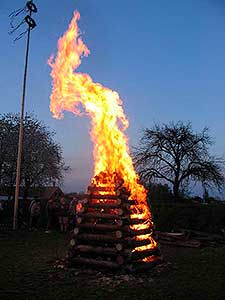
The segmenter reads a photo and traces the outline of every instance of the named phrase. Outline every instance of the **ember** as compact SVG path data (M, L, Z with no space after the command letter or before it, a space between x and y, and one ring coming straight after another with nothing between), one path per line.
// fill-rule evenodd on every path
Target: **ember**
M81 57L89 55L90 51L82 41L77 23L80 17L79 13L76 11L67 31L58 41L58 53L54 60L52 56L49 63L52 68L51 74L53 82L50 108L55 118L62 118L64 109L80 115L78 107L81 103L91 118L92 123L91 136L94 146L94 175L86 197L79 205L79 215L77 221L77 226L74 230L74 237L71 241L71 249L70 253L73 261L82 264L89 264L101 267L117 268L122 266L126 269L132 269L137 265L141 266L158 262L160 254L156 243L152 237L153 226L149 209L146 198L147 192L143 186L138 182L138 176L135 171L129 152L127 137L124 133L128 126L128 121L122 107L122 102L118 93L107 88L98 83L94 83L89 75L75 72L81 63Z

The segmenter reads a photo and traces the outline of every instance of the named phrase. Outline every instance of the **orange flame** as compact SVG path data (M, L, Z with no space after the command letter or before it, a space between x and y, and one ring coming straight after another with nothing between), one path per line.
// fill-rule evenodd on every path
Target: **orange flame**
M64 110L69 111L77 115L81 115L79 108L80 103L84 108L86 112L90 117L92 125L91 136L94 146L94 176L99 174L112 174L117 173L124 181L124 185L131 193L130 199L137 199L138 205L134 207L133 211L132 218L144 218L149 225L151 225L150 213L147 205L146 198L147 193L144 187L138 183L138 176L135 171L129 152L128 144L128 140L124 132L127 128L129 124L122 106L122 101L118 93L98 83L93 82L92 78L87 74L76 72L81 63L81 58L90 54L89 50L81 38L77 22L80 18L80 13L76 10L68 29L65 33L58 41L58 52L55 58L51 56L48 62L52 69L51 74L53 81L50 109L55 118L62 118ZM112 179L110 175L105 179L109 185ZM138 226L134 224L134 229L140 229ZM154 242L152 242L152 247L154 246Z

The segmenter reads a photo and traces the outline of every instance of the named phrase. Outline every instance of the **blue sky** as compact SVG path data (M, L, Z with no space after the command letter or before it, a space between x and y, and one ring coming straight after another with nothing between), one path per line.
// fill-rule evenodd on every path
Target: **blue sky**
M63 120L54 120L49 110L49 98L51 91L50 67L46 64L51 53L56 53L57 40L66 30L75 9L79 10L81 17L79 24L85 41L91 52L90 56L84 59L78 71L89 73L94 80L119 92L124 104L124 108L130 122L130 126L127 132L131 145L135 145L139 139L142 128L152 126L154 122L191 121L196 132L207 125L215 142L211 152L218 155L225 155L225 111L224 88L225 46L225 0L172 0L141 0L137 1L127 0L77 0L57 1L36 0L38 12L34 17L38 25L32 32L28 76L28 82L26 102L26 111L32 111L56 132L56 140L63 145L63 151L66 163L72 167L72 172L65 177L64 190L69 191L85 190L91 178L93 169L92 146L89 136L90 123L87 117L77 117L67 112ZM20 111L21 92L25 46L25 37L13 44L13 36L8 35L9 25L8 15L14 10L24 6L25 0L1 0L0 5L1 28L0 77L1 102L0 113Z

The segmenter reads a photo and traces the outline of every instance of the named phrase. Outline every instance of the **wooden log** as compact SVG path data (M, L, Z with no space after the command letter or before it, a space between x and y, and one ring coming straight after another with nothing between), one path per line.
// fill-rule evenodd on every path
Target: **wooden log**
M125 225L124 224L124 223L123 219L116 219L115 221L116 225L121 226Z
M115 211L114 214L117 214L121 216L126 213L127 214L129 214L129 211L125 208L121 208L121 207L117 205L105 204L107 205L102 204L98 204L96 205L92 205L84 206L81 208L79 210L78 214L82 214L89 211L89 207L91 210L90 212L92 212L94 209L97 214L99 211L100 210L106 210L113 209Z
M103 224L87 223L82 223L84 224L80 223L82 224L77 224L77 225L79 228L95 230L104 231L106 231L111 232L109 231L123 230L122 224L121 226L120 224L118 225Z
M129 228L127 232L129 236L136 236L150 234L152 233L152 231L150 227L148 227L148 228L136 230L133 230Z
M202 240L206 239L204 240L219 242L221 241L223 244L225 241L225 237L222 235L218 234L214 234L200 231L192 230L182 229L192 237L195 239L200 240L200 239Z
M88 191L91 192L102 191L106 191L106 192L113 189L112 188L111 186L97 186L93 185L95 186L88 186Z
M92 253L108 255L114 255L114 256L118 255L118 251L119 252L116 248L110 247L95 246L89 245L79 245L75 247L74 246L74 251L80 252L83 253Z
M116 230L118 231L113 232L110 234L82 233L76 234L76 238L77 240L92 241L98 241L115 242L115 244L118 240L122 240L121 241L120 244L128 245L126 246L129 248L134 248L148 245L152 242L148 239L141 240L137 240L133 238L128 237L128 238L121 239L123 235L122 231L120 230ZM124 247L123 245L122 248Z
M122 255L118 255L116 258L116 263L117 261L118 265L123 265L125 261L124 257Z
M82 218L90 219L89 218L97 219L101 218L100 219L129 219L129 215L125 216L122 216L117 214L109 213L111 214L107 213L100 213L92 212L88 212L86 213L78 213L78 215L82 216Z
M100 194L91 194L90 196L89 194L89 199L93 200L93 199L108 200L119 200L119 197L117 195L109 194L102 195Z
M160 240L160 244L164 244L167 245L183 247L198 248L201 246L201 242L197 240L187 240L181 241L183 240L172 241Z
M141 272L145 270L149 270L162 263L162 259L160 257L156 257L155 259L150 262L140 262L134 263L130 265L127 265L126 267L127 271L134 273L139 272Z
M76 223L79 224L81 224L83 220L81 217L77 217L76 219Z
M150 244L152 242L148 239L138 240L132 238L132 239L130 238L125 239L123 240L124 242L125 243L132 248L140 247L142 246L146 246Z
M160 252L159 248L156 247L156 248L146 250L142 251L136 251L132 252L131 259L132 260L140 260L147 257L154 255L156 256L160 256Z
M117 195L111 195L107 194L103 195L96 195L93 194L89 195L90 199L107 199L111 200L109 199L116 200L119 198Z
M94 218L107 219L118 219L127 220L127 222L129 225L133 225L142 224L148 221L148 219L140 219L130 218L130 216L129 214L123 215L125 216L119 215L120 212L120 214L125 211L122 210L118 212L118 214L111 213L98 213L94 212L80 213L78 211L78 216L82 216L82 218L91 218L96 219Z
M81 202L85 204L88 203L93 203L93 200L109 200L115 201L119 206L119 204L123 204L127 203L131 205L135 205L138 204L136 200L125 198L127 199L121 199L119 196L110 194L101 195L97 194L99 195L90 194L92 195L87 195L89 196L85 198L85 202L82 200L80 200L84 202Z
M160 238L164 238L164 237L168 238L166 237L173 239L181 239L185 237L185 233L183 232L179 233L181 232L178 233L166 232L155 231L155 234Z
M132 237L142 235L150 234L151 232L152 231L148 228L140 230L133 230L128 227L130 226L122 226L124 227L117 225L99 224L89 223L85 223L83 224L77 224L77 228L76 226L73 231L74 235L77 235L80 231L80 229L90 229L91 231L116 232L118 236L120 231L121 232L121 237L124 236L128 236ZM123 235L122 233L123 231L124 233Z
M118 230L115 232L116 237L118 238L122 238L123 234L122 231Z
M127 236L137 236L141 235L150 234L152 233L152 231L149 227L145 229L136 230L132 230L128 225L118 224L104 224L86 223L77 224L77 227L84 229L87 229L101 231L106 231L110 232L111 231L115 231L119 230L125 232ZM77 234L76 232L75 234Z
M120 243L116 243L115 246L115 247L117 250L118 251L122 251L123 247L124 246Z
M115 242L119 240L122 236L122 232L117 230L115 234L94 234L88 233L90 234L84 233L86 234L81 234L77 235L77 239L80 240L84 240L101 241L115 241Z
M78 214L83 214L87 209L87 207L86 207L82 206L84 207L79 208L79 210Z
M109 261L93 259L89 258L77 257L75 257L71 259L71 263L89 265L95 266L99 268L101 268L116 269L121 268L121 265L117 264L119 263Z
M132 225L142 224L149 221L147 220L149 219L142 219L130 218L129 224Z
M71 239L70 242L70 244L72 247L76 245L76 243L75 239Z
M77 235L79 232L80 231L79 228L76 227L76 229L75 227L73 231L74 235Z
M131 236L136 236L148 234L152 233L152 231L149 227L145 229L135 230L131 229L128 224L123 226L123 223L119 222L118 223L120 224L99 224L88 222L90 223L81 223L77 224L77 227L85 229L95 230L104 231L109 231L107 232L113 231L120 230L128 234L125 234Z
M128 210L130 210L131 206L131 204L126 202L122 202L122 200L118 199L118 201L113 201L115 200L110 201L110 200L102 202L97 202L91 201L83 206L96 209L117 209L122 208Z
M78 245L73 248L73 252L75 256L81 254L88 254L93 256L93 254L101 255L101 257L109 256L109 255L115 259L116 259L117 263L121 265L122 264L126 261L124 260L130 259L132 256L132 251L127 249L125 249L122 251L118 251L116 248L112 247L95 246L91 245Z
M120 215L121 216L125 214L125 211L121 208L120 208L116 210L119 216Z
M82 203L80 204L85 205L88 203L89 203L89 197L85 197L87 198L84 198L78 201L78 203Z
M118 201L114 203L100 202L102 203L90 203L86 206L89 208L104 209L116 209L120 208L121 204L121 201Z

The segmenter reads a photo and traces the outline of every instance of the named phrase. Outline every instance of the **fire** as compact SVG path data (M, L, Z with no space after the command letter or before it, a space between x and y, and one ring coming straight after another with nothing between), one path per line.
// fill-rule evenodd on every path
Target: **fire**
M131 218L139 218L146 219L146 223L142 225L133 225L133 229L145 228L147 226L152 226L150 214L146 199L147 192L145 188L138 182L139 178L135 171L129 151L128 142L125 131L128 127L129 123L122 107L122 101L118 93L98 83L93 82L92 78L88 74L84 74L76 71L80 65L82 57L90 55L90 51L83 41L81 37L77 22L80 18L80 13L76 10L68 29L65 33L58 41L58 52L55 58L52 54L48 62L52 69L51 74L53 84L51 96L50 109L54 117L59 119L63 117L63 111L69 111L77 115L83 115L78 106L82 105L86 113L90 116L91 122L91 130L90 134L94 147L94 175L92 181L95 181L96 176L102 175L104 183L98 180L97 184L102 186L106 185L113 188L115 182L113 174L117 174L118 177L123 179L124 185L131 193L130 199L137 199L138 203L133 207ZM148 235L142 237L151 239L151 247L155 246L154 240Z

